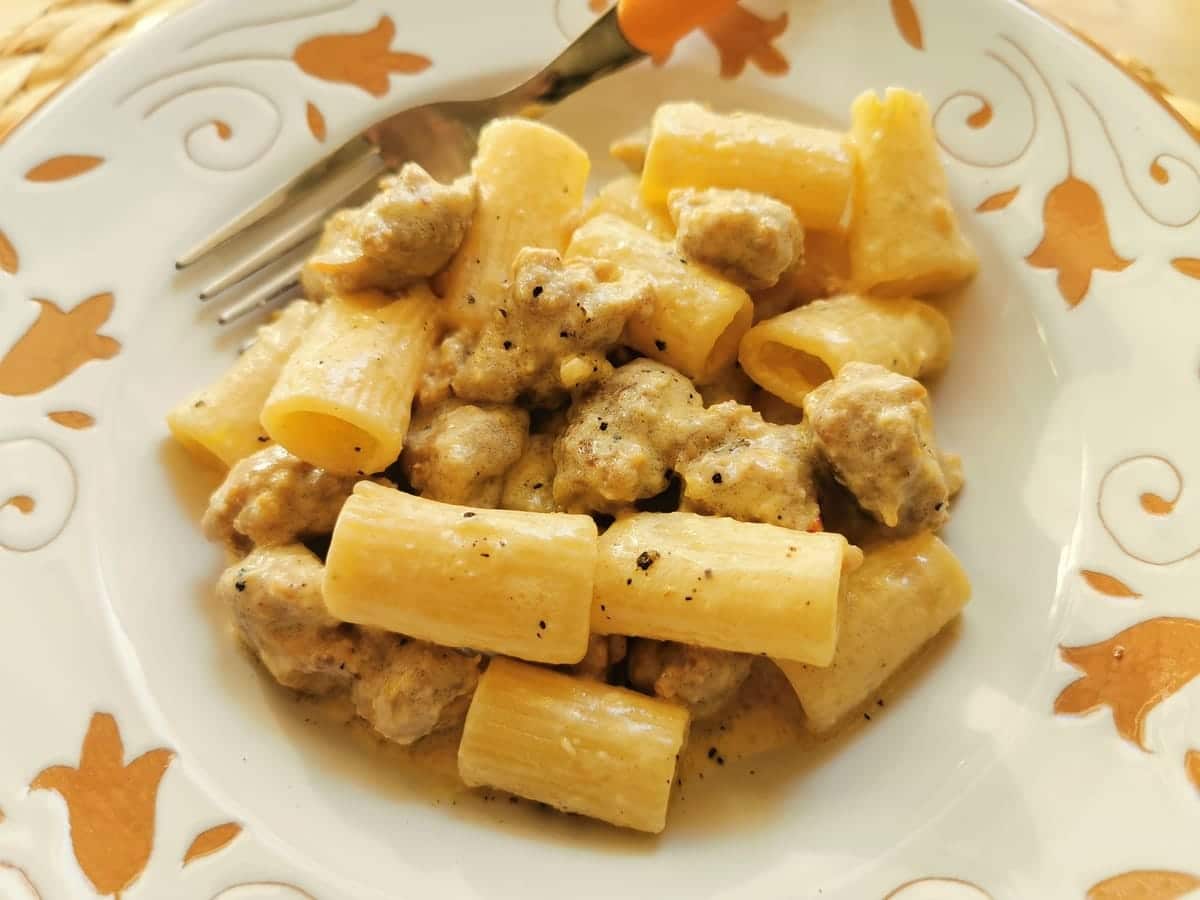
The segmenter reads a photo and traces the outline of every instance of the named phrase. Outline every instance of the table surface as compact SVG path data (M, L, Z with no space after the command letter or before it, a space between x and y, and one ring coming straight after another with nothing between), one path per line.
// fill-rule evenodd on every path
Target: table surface
M1200 0L1029 0L1031 5L1048 13L1086 33L1111 51L1127 54L1148 65L1171 92L1200 101Z

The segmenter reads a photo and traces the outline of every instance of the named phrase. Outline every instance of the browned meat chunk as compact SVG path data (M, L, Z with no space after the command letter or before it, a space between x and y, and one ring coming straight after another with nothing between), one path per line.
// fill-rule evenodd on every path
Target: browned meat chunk
M569 389L608 374L604 353L618 343L627 321L650 307L654 299L649 279L638 273L624 273L610 263L582 258L564 262L557 252L527 247L516 256L507 302L484 327L451 383L456 396L470 401L515 402L519 397L535 402L553 401Z
M218 581L217 595L229 605L240 637L281 685L303 692L324 695L350 688L360 651L358 629L342 624L327 613L321 594L323 567L319 559L302 545L258 548L240 562L228 568Z
M813 453L810 435L801 427L768 424L752 408L728 401L709 408L678 459L677 470L683 480L682 509L703 514L725 516L748 522L762 522L800 530L820 529L820 515L813 472Z
M760 290L774 286L783 273L803 256L803 231L791 207L767 196L740 190L684 188L672 191L668 199L670 214L676 226L676 247L686 256L715 269L731 281L748 290Z
M637 500L654 496L665 489L678 455L703 410L700 395L688 379L667 366L640 358L616 370L611 376L583 394L568 412L566 429L555 444L554 457L557 469L554 484L554 498L559 508L573 512L620 512Z
M852 363L843 367L835 377L807 395L804 400L805 417L813 431L815 447L828 463L836 479L852 493L861 507L882 523L902 534L939 529L949 518L950 487L934 437L934 427L926 389L917 381L872 364Z
M627 638L615 635L607 636L594 634L589 637L588 648L583 660L567 668L570 673L583 679L597 681L606 681L612 667L625 659L627 648Z
M553 494L553 485L555 477L555 465L553 455L555 435L549 434L532 435L524 454L507 473L500 504L502 508L535 512L557 512Z
M239 461L229 472L221 486L213 494L202 522L204 533L211 540L222 542L237 552L245 552L253 545L267 546L291 543L300 535L331 533L342 506L359 479L355 476L334 475L304 462L279 445L272 445Z
M470 405L453 399L440 405L420 411L412 421L401 460L402 467L411 484L424 497L448 503L494 508L499 504L507 471L522 457L528 440L529 417L527 412L514 406L490 404Z
M313 300L331 291L344 292L367 290L395 291L414 281L433 275L446 265L463 240L475 208L474 181L466 176L448 186L438 183L418 165L409 162L398 174L381 180L381 190L363 207L338 213L329 220L319 246L306 265L305 286Z
M641 690L690 707L694 719L700 720L718 714L734 696L749 675L754 659L752 655L669 642L635 639L629 646L629 672L631 684Z
M460 725L464 719L481 671L482 658L398 635L374 632L369 635L370 655L353 687L352 695L358 714L372 725L383 737L400 744L410 744L429 734Z

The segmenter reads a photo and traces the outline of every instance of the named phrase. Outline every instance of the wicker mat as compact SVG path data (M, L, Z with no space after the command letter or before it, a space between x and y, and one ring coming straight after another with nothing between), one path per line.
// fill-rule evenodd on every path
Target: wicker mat
M188 5L193 0L0 0L0 142L21 121L59 89L115 48L176 11ZM1143 64L1130 60L1126 65L1132 72L1166 95L1166 89L1155 81L1152 72ZM1200 104L1167 96L1171 101L1200 128Z
M0 141L4 138L15 126L60 88L124 42L192 1L188 0L0 0Z

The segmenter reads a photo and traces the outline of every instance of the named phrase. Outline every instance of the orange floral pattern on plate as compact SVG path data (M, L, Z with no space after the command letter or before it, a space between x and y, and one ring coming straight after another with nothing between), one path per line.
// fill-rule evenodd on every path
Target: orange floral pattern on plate
M293 53L293 60L302 71L316 78L331 82L353 85L376 97L387 95L391 73L416 74L431 66L431 59L418 54L391 50L391 44L397 32L392 18L384 15L372 30L363 33L320 35L299 45Z
M924 50L924 38L919 16L911 0L890 0L890 6L893 20L902 38L913 48L919 50Z
M1157 494L1152 492L1144 492L1139 497L1139 504L1146 512L1153 515L1164 516L1169 515L1173 512L1176 501L1169 501Z
M14 246L10 240L1 229L0 232L0 270L14 276L19 270L19 256Z
M50 300L36 299L41 309L35 322L0 361L0 395L21 396L39 393L55 385L89 361L110 359L120 351L121 345L116 339L97 333L110 316L114 305L114 295L107 293L88 298L66 313Z
M1141 598L1141 594L1135 591L1123 582L1113 576L1092 570L1081 570L1080 574L1088 585L1097 591L1108 596L1128 598Z
M1160 870L1141 870L1123 873L1096 884L1088 891L1087 900L1176 900L1200 886L1200 878L1185 873Z
M1064 688L1055 701L1054 708L1057 714L1086 714L1104 705L1110 707L1117 731L1124 738L1145 750L1144 725L1146 717L1159 704L1180 690L1200 672L1200 620L1170 617L1149 619L1124 630L1108 640L1085 646L1060 648L1062 659L1086 674Z
M728 12L701 27L703 32L716 48L720 57L720 73L722 78L731 79L741 75L749 61L763 72L770 75L784 75L790 70L790 64L786 56L773 43L787 30L789 18L786 12L772 19L766 19L736 4Z
M1200 750L1192 749L1185 754L1185 771L1192 784L1200 791Z
M11 507L26 515L32 513L36 508L36 502L32 497L22 494L10 497L4 503L0 503L0 509Z
M83 744L78 767L54 766L43 770L30 784L31 790L54 790L62 796L68 807L73 851L82 870L100 895L118 894L134 882L144 870L153 848L158 788L174 754L166 749L151 750L125 766L123 742L115 719L107 713L96 713L92 718Z
M1058 270L1058 290L1072 307L1081 302L1088 292L1094 270L1121 272L1133 262L1120 257L1112 247L1104 205L1096 189L1089 183L1072 175L1048 192L1043 208L1044 236L1040 244L1026 259L1034 267Z
M975 211L979 213L993 212L1007 208L1019 194L1020 188L1019 186L1009 190L997 193L990 196L978 204Z
M213 854L222 850L241 834L242 828L239 824L230 822L206 830L198 835L192 842L185 853L183 862L185 866L196 860Z
M59 425L75 430L82 430L92 427L96 421L92 415L81 411L73 410L49 412L47 418Z
M101 157L86 155L61 155L47 160L26 172L25 179L32 182L55 182L70 179L86 173L100 166L105 160Z
M325 117L319 108L312 102L306 103L306 122L310 132L318 142L324 142L327 135L327 127Z
M785 12L771 19L765 18L737 3L728 11L699 29L718 51L721 78L732 79L741 75L748 64L752 64L766 74L776 76L785 74L791 69L787 56L774 43L787 29L790 16ZM601 14L613 4L608 0L588 0L588 8L594 13ZM656 65L663 65L669 60L670 52L653 58Z

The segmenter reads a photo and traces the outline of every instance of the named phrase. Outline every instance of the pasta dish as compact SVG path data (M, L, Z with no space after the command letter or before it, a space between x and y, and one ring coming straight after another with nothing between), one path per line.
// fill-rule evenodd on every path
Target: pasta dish
M457 734L460 779L639 831L661 832L689 728L729 709L757 670L783 673L813 734L832 733L965 607L971 589L963 569L938 535L964 482L959 458L938 448L925 380L947 367L953 337L946 317L928 297L960 287L978 266L952 211L925 100L897 88L856 99L847 134L688 102L661 105L648 129L611 146L630 172L588 197L589 156L570 138L536 121L503 118L485 127L470 174L443 185L412 163L385 179L367 204L332 215L304 271L304 294L267 322L225 375L169 412L170 432L203 463L228 470L202 519L205 535L227 547L230 563L216 586L240 638L280 685L305 694L343 697L383 739L407 746L439 731Z

